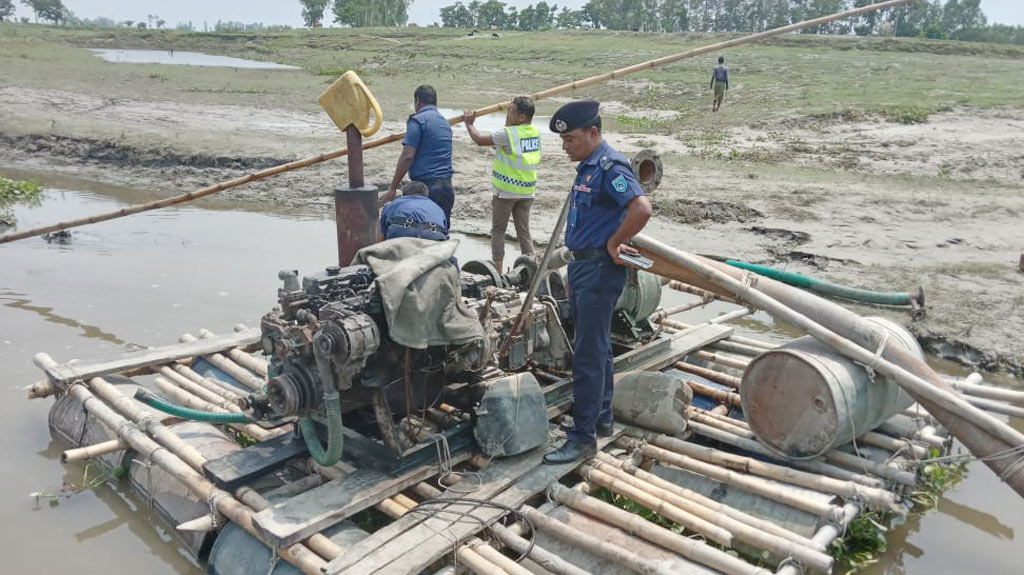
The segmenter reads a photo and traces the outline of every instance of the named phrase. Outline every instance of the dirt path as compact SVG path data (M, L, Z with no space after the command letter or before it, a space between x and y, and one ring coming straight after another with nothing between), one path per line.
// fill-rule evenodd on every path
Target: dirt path
M1024 111L1008 109L959 109L933 116L924 124L904 125L876 119L787 119L739 129L664 135L608 134L609 141L626 154L653 147L665 160L665 178L653 198L657 212L649 233L690 251L764 263L860 287L891 290L925 287L928 319L911 324L905 311L856 307L859 313L888 315L910 326L932 350L967 364L991 369L1004 368L1024 378L1024 337L1018 331L1024 317L1024 275L1016 269L1024 244ZM0 86L0 166L72 175L145 190L161 196L190 190L257 169L342 146L343 137L323 115L251 106L102 98L76 92ZM345 162L333 161L226 192L225 197L247 202L331 212L333 187L346 179ZM456 230L472 233L489 233L491 151L472 146L462 127L456 127ZM546 238L574 173L555 136L545 133L543 146L547 150L535 212L535 238ZM366 153L368 180L383 186L390 178L398 150L392 145ZM401 122L387 122L381 135L403 129Z

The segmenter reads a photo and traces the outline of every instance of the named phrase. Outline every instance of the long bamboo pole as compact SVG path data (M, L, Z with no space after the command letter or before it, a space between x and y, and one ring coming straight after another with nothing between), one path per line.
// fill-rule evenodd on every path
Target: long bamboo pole
M262 378L257 376L252 372L220 353L212 353L203 357L213 365L255 392L262 390L266 383ZM178 340L183 343L190 343L198 340L191 334L185 333Z
M0 244L70 228L105 221L195 200L226 190L283 173L307 167L347 155L349 151L346 147L261 170L180 195L123 208L113 211L0 236ZM602 74L556 86L530 95L535 100L544 99L639 72L671 64L683 60L784 34L875 11L904 4L911 0L891 0L821 17L746 36L651 60ZM401 140L406 135L402 132L364 142L363 149L371 149ZM511 99L476 110L474 115L481 116L507 110L511 103ZM448 120L451 125L464 122L464 115L458 115Z

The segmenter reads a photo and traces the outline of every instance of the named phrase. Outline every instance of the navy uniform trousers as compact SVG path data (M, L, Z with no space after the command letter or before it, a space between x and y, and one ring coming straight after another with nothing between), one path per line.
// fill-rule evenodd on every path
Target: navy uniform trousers
M568 272L570 308L575 325L575 334L573 368L573 409L574 429L569 432L569 439L580 444L594 444L596 440L596 424L612 422L611 402L613 395L613 354L611 346L610 330L614 307L626 283L627 268L615 264L611 257L606 254L600 257L569 263Z

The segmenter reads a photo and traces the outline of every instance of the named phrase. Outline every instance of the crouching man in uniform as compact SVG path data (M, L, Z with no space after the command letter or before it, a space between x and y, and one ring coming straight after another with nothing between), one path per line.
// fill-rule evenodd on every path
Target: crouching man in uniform
M439 241L448 239L447 220L443 209L428 197L429 191L427 185L421 182L413 181L406 184L402 189L402 196L387 204L381 211L379 241L401 237L414 237Z
M550 129L560 135L563 149L571 160L579 162L571 196L564 242L574 255L568 269L570 307L575 325L573 372L573 412L574 428L568 432L568 440L556 450L545 455L544 462L550 464L565 463L596 454L597 436L610 436L612 432L613 362L610 333L613 310L626 282L627 268L620 255L638 253L626 242L645 227L653 209L632 172L628 160L602 139L599 101L583 100L566 104L555 113L550 122Z

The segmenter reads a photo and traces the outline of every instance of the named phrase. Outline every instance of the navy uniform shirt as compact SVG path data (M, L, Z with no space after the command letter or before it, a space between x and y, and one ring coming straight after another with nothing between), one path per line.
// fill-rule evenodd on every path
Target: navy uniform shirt
M410 179L420 181L451 178L453 173L452 164L452 128L434 105L421 107L420 111L410 116L407 122L406 134L401 144L416 148L416 154L409 170Z
M577 166L578 173L573 186L564 244L571 250L605 248L608 241L618 228L626 212L625 206L631 199L644 194L631 169L628 160L604 141L589 157Z
M381 234L387 239L399 237L417 237L440 240L447 239L447 232L444 225L445 217L443 210L427 196L408 195L399 197L385 206L381 212L380 224ZM411 227L406 226L401 223L391 223L392 218L400 218L410 220L416 224L423 223L434 223L439 228L438 232L430 232L419 226Z

